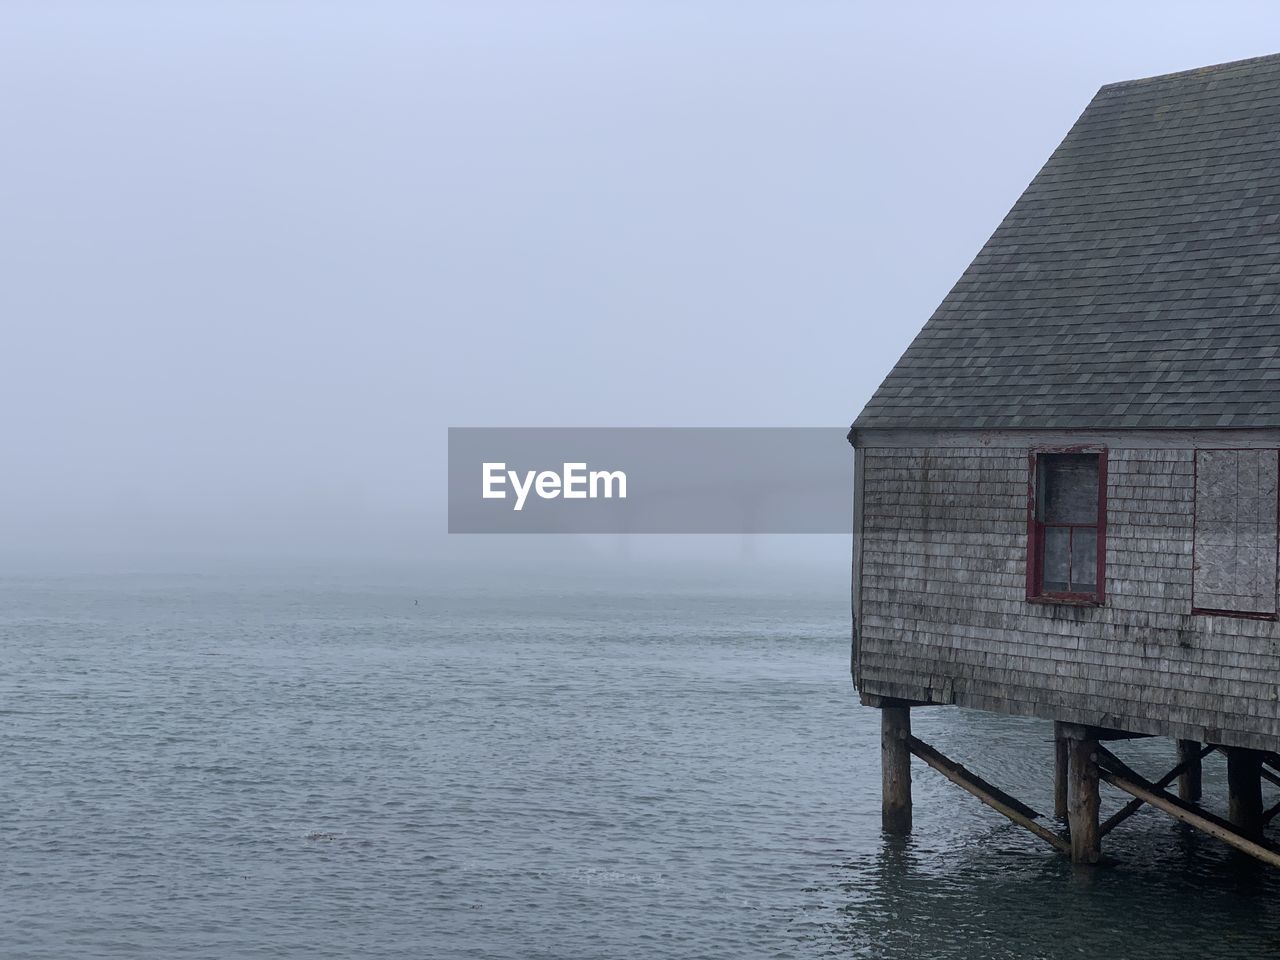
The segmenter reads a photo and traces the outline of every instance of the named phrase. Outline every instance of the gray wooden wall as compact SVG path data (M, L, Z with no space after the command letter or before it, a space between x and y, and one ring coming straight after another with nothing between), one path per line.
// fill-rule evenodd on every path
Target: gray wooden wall
M1032 603L1026 599L1028 446L877 446L868 438L859 450L859 538L855 559L855 679L862 694L944 703L1233 745L1280 750L1280 624L1272 621L1192 614L1194 450L1109 446L1105 606Z

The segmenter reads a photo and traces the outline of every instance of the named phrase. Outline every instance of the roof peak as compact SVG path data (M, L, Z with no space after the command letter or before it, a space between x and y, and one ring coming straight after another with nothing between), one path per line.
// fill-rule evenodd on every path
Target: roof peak
M857 429L1205 429L1280 427L1280 165L1276 161L1280 122L1280 56L1273 55L1115 85L1095 97L886 378L856 421Z
M1225 62L1138 78L1104 84L1101 90L1107 90L1188 77L1208 75L1236 68L1267 63L1280 63L1280 53L1275 53Z

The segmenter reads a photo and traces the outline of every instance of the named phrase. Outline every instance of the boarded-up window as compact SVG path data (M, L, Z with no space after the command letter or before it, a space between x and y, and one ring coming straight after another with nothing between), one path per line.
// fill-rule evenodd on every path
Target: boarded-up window
M1103 596L1104 514L1105 455L1100 452L1078 453L1058 453L1044 452L1033 456L1034 500L1031 509L1028 597L1101 602Z
M1276 614L1277 572L1277 450L1201 450L1196 453L1193 607L1200 611L1268 615Z

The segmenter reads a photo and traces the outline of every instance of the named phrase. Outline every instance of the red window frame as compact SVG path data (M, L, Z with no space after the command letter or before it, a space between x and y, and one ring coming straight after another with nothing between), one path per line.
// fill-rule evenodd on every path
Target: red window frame
M1029 601L1075 603L1101 605L1105 602L1105 570L1107 486L1107 448L1092 446L1034 448L1029 455L1029 472L1027 502L1028 553L1027 558L1026 596ZM1038 488L1041 456L1055 454L1095 454L1098 458L1098 503L1096 524L1046 524L1040 521L1037 515ZM1096 530L1096 590L1092 592L1068 592L1046 591L1043 584L1045 541L1045 531L1048 526L1076 528L1082 527Z

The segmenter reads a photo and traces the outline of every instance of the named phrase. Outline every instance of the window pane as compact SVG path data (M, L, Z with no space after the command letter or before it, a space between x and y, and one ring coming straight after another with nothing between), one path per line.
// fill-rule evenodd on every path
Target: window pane
M1097 535L1096 528L1079 527L1073 529L1071 548L1071 592L1093 593L1097 588Z
M1041 520L1051 523L1077 523L1092 524L1097 522L1098 492L1098 454L1045 454L1040 456L1040 484Z
M1069 588L1068 574L1069 570L1069 548L1070 528L1049 527L1044 529L1044 548L1043 587L1046 592L1067 592Z

